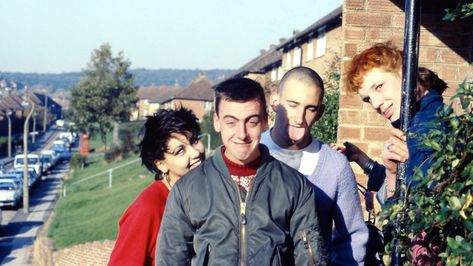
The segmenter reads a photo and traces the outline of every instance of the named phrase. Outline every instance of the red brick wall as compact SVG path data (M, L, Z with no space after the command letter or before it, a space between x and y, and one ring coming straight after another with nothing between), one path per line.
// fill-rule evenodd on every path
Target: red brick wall
M431 69L447 82L450 88L443 94L447 97L452 95L468 73L472 74L472 69L467 62L472 62L473 40L472 36L473 28L471 21L444 22L441 19L444 14L443 10L445 7L434 4L429 1L424 1L422 8L419 61L419 66L424 66ZM347 64L354 55L376 43L390 40L402 50L403 45L404 11L404 1L390 0L345 0L343 7L343 37L341 73L343 78ZM371 156L378 161L383 142L389 134L390 124L372 110L370 106L361 102L357 95L346 95L345 90L345 83L342 79L341 83L342 93L340 99L338 141L348 140L358 145ZM366 178L358 167L354 166L359 181L365 184Z

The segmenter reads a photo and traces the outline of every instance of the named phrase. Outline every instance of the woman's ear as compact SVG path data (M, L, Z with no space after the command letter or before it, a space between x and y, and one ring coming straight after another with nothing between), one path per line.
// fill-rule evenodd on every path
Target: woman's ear
M165 162L161 160L155 160L154 163L155 165L158 169L159 170L163 173L167 173L169 170Z

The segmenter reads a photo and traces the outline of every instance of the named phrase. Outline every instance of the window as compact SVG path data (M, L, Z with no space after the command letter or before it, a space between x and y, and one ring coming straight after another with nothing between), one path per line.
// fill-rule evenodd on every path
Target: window
M277 80L280 80L282 78L283 74L283 70L281 66L279 68L278 66Z
M277 79L277 69L272 69L271 74L271 81L276 81Z
M306 61L309 61L313 59L314 40L312 38L307 44L307 48Z
M291 63L292 63L291 60L291 56L290 51L286 53L286 64L285 68L286 70L290 70L292 68Z
M294 67L296 66L300 66L301 64L301 48L299 47L295 47L294 50L293 61L292 66Z
M211 111L212 107L212 102L208 101L205 101L204 105L204 109L207 111Z
M319 28L318 31L316 47L316 53L315 57L319 57L324 55L326 50L326 39L325 30L325 26Z

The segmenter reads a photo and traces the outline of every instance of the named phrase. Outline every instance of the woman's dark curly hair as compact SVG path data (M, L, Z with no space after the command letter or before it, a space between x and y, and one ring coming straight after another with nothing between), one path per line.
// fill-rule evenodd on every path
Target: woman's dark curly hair
M184 107L179 107L178 109L172 110L161 109L152 116L148 116L144 128L144 135L142 140L139 145L140 149L140 156L142 160L142 164L145 165L148 170L155 174L155 179L158 180L162 179L162 173L157 167L155 163L156 160L163 160L165 152L168 149L167 144L173 133L182 133L186 131L192 133L191 142L195 142L200 134L200 127L197 118L192 111Z

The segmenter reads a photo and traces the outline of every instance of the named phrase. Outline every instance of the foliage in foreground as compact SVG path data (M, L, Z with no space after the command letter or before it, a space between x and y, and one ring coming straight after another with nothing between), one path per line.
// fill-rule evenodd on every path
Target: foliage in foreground
M325 110L323 115L320 120L315 123L312 128L311 132L316 138L321 140L328 144L337 142L338 117L339 103L339 85L340 75L336 72L332 72L328 74L328 78L324 81L325 85L325 91L324 98Z
M422 145L432 148L435 152L432 159L435 162L428 171L427 176L423 176L418 170L412 179L419 183L413 188L402 188L408 196L403 200L399 199L384 209L382 215L384 228L394 228L399 224L400 231L391 230L394 239L386 245L386 251L390 251L394 248L395 240L399 241L399 249L407 264L410 264L411 256L410 247L414 238L425 232L427 236L426 241L431 258L438 255L437 259L442 259L442 265L465 265L473 262L473 137L473 115L471 107L473 100L473 82L469 81L460 86L454 98L461 100L463 115L456 115L451 106L446 107L439 116L437 123L441 123L450 129L447 134L439 130L432 130L422 140Z

